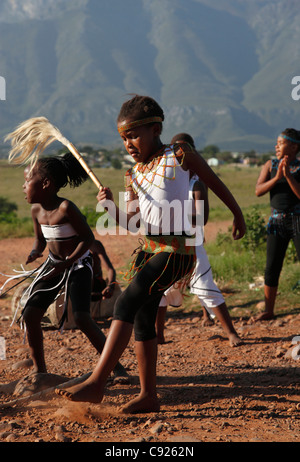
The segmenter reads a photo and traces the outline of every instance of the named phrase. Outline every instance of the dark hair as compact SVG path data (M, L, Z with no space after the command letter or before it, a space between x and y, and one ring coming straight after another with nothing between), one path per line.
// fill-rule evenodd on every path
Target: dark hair
M38 168L42 175L49 178L53 180L58 189L65 187L68 184L74 188L81 185L88 177L87 173L73 155L69 152L68 152L62 156L57 156L41 158L38 161Z
M300 142L300 131L293 128L287 128L281 133L295 140Z
M146 96L135 95L129 100L124 103L121 108L116 122L120 122L124 120L129 120L133 121L151 117L161 117L162 121L164 120L164 114L162 109L159 105L153 98Z
M179 133L172 138L171 143L172 144L182 141L182 142L186 142L192 146L195 150L195 144L193 139L192 136L186 133Z

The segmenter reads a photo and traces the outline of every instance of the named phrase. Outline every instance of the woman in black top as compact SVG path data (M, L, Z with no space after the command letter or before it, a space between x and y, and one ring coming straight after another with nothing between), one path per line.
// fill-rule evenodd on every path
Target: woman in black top
M278 136L276 147L276 159L268 160L263 166L256 185L256 195L260 196L270 192L270 196L271 214L268 225L267 250L267 257L265 273L265 284L264 288L265 298L265 311L255 319L258 320L268 320L274 318L274 308L276 297L279 278L288 244L292 238L300 261L300 161L297 157L300 150L300 131L293 129L286 129Z

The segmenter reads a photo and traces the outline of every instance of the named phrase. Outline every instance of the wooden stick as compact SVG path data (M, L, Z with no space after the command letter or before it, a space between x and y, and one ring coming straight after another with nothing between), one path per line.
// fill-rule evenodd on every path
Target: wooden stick
M30 161L32 167L38 159L40 153L50 144L54 141L58 141L67 147L72 154L76 158L98 188L99 189L103 188L102 184L93 172L88 166L79 152L73 144L62 135L58 128L51 124L47 118L43 117L35 117L22 122L14 131L5 137L5 141L11 140L12 148L9 155L9 161L14 163L21 164Z
M69 150L79 162L84 169L90 177L96 186L101 190L103 187L103 186L100 181L86 163L83 158L73 144L69 142L67 145L67 147Z

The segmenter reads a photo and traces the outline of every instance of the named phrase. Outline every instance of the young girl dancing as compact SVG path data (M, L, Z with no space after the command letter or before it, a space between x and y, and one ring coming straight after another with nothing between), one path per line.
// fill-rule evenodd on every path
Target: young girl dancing
M123 104L117 120L118 130L128 153L132 156L137 164L127 173L127 213L116 208L116 220L123 223L126 219L129 230L132 217L139 213L145 228L144 244L137 255L134 268L135 272L129 285L117 300L114 312L114 318L101 356L96 367L89 379L80 385L57 391L61 395L76 401L100 402L103 398L106 378L125 349L130 339L134 325L136 353L137 357L141 390L137 398L123 408L124 413L151 412L158 411L160 407L156 387L157 343L155 325L157 309L164 290L178 280L189 276L193 270L195 259L194 245L189 245L188 235L188 210L184 206L189 197L189 170L196 172L230 209L234 215L233 234L235 239L242 237L245 231L245 224L241 210L232 195L197 152L187 145L181 144L174 150L169 146L163 145L160 138L164 116L163 111L153 98L136 95ZM114 200L108 187L98 193L97 199L105 206L105 202ZM170 204L176 200L175 214L169 209L167 214L162 204ZM168 226L163 222L168 220Z
M65 318L69 296L71 300L75 323L88 338L100 354L106 339L102 331L90 316L90 301L92 277L92 257L89 250L94 241L94 236L84 217L74 203L58 195L58 190L68 184L72 187L79 186L88 176L72 154L68 153L61 157L52 157L40 158L32 169L26 168L24 173L25 181L23 188L27 202L32 205L32 214L35 236L33 248L27 259L26 265L41 257L48 243L49 255L36 277L29 288L27 301L22 312L22 316L26 326L29 345L34 366L34 372L43 373L47 372L44 354L41 321L46 310L64 288L65 292ZM128 375L122 366L118 364L114 372L119 375Z
M279 279L286 251L290 240L293 239L299 260L300 260L300 159L296 159L300 149L300 131L293 129L286 129L277 137L276 152L277 159L269 160L263 166L256 185L256 195L261 196L269 192L270 194L271 215L269 219L267 231L267 257L266 261L264 293L265 297L265 311L256 317L255 320L271 320L274 316L274 309L276 298Z

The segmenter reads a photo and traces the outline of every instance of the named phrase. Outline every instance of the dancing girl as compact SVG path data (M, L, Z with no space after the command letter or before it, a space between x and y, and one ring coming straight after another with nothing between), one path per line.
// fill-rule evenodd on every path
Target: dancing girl
M155 324L158 305L164 291L178 280L191 277L195 262L195 250L193 245L188 245L190 229L185 203L189 198L189 182L190 170L194 171L230 209L234 216L233 229L233 239L241 238L245 231L245 222L241 211L232 194L197 152L188 145L184 144L177 145L175 150L171 145L164 145L161 140L162 125L164 118L163 111L156 101L149 97L136 95L122 105L117 121L118 130L127 151L137 163L126 175L126 184L127 212L116 208L116 217L118 222L126 223L130 230L131 220L139 214L145 230L144 243L137 253L129 284L117 300L114 311L114 318L101 356L91 376L82 384L62 390L57 389L57 394L75 401L102 402L106 378L126 348L134 327L135 345L141 389L139 395L121 410L126 413L151 412L158 411L160 407L156 386L157 342ZM110 190L104 187L98 194L97 198L103 206L114 199ZM176 201L177 206L174 214L169 210L168 218L162 206L163 200L166 205Z

